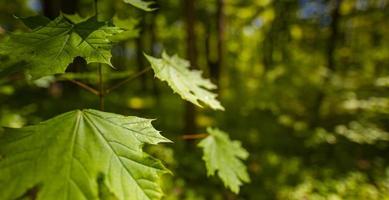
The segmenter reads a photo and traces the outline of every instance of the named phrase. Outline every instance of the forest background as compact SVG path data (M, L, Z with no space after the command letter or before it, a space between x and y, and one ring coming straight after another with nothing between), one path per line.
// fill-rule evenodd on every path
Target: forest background
M155 5L158 9L153 12L144 12L124 5L121 1L99 0L100 16L109 20L115 12L122 18L131 18L130 23L138 29L128 34L133 39L116 45L113 51L112 65L127 67L117 70L105 67L103 72L106 86L135 73L141 72L150 67L142 52L159 57L164 49L171 54L175 53L189 60L193 67L200 69L218 85L219 99L226 108L225 112L213 112L209 109L195 108L184 102L163 83L156 81L152 73L145 73L105 98L105 110L126 115L134 115L159 119L153 124L175 143L147 147L147 152L161 159L175 174L164 181L165 199L367 199L389 199L389 1L385 0L197 0L158 0ZM69 110L88 107L99 108L99 103L97 98L66 79L80 79L92 85L96 83L98 78L94 70L85 68L85 61L77 59L68 69L67 77L51 76L32 82L22 74L16 74L0 80L0 126L17 128L37 123ZM200 162L201 152L196 146L197 141L185 139L184 135L203 133L208 126L218 127L228 132L233 139L240 140L250 154L246 162L251 182L244 185L238 195L226 190L219 179L207 177L204 163ZM68 14L79 14L84 17L93 15L93 0L0 0L0 38L5 38L8 33L27 29L15 16L31 16L39 13L53 19L62 12Z

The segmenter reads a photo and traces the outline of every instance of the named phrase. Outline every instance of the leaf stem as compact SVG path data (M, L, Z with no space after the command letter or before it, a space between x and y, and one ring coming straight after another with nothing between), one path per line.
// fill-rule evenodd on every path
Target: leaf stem
M202 134L195 134L183 135L182 138L184 140L190 140L201 139L205 138L210 134L204 133L200 133Z
M73 83L90 92L96 95L99 95L99 91L95 89L84 83L77 81L78 80L67 79L68 81Z
M100 63L98 66L99 83L99 91L98 95L99 94L100 110L104 111L104 95L105 97L104 89L104 85L103 78L102 67Z
M151 70L151 67L148 67L139 72L135 74L130 76L122 81L114 85L108 89L106 90L106 94L107 94L120 87L126 83L131 81L137 78L150 70Z

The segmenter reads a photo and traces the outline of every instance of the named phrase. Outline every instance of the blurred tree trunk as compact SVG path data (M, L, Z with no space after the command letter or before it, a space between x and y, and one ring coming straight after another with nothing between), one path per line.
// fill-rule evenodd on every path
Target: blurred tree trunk
M42 1L44 15L52 19L58 16L61 11L68 14L72 14L76 13L78 4L78 0L42 0L41 3Z
M335 71L335 58L334 54L336 47L338 35L339 20L340 16L340 12L339 11L342 0L334 0L333 3L333 7L334 5L333 11L331 15L332 20L330 26L330 31L331 29L330 35L328 40L327 57L327 67L330 73L333 73L331 72Z
M273 1L273 4L275 16L274 19L270 25L269 29L266 34L263 44L262 53L263 57L262 58L262 64L263 62L265 72L271 69L278 64L283 63L287 63L289 55L289 50L287 45L289 41L290 37L289 32L289 25L288 21L291 18L289 10L291 10L294 3L287 1ZM281 55L279 56L275 55Z
M208 70L209 68L211 78L213 78L212 76L212 72L215 67L216 69L216 63L212 56L213 49L212 48L212 43L213 27L209 20L205 20L204 24L205 24L206 29L205 48L205 54L207 62Z
M274 44L275 38L274 40L275 33L275 29L277 18L277 16L275 16L275 19L271 22L270 27L265 36L265 38L263 41L262 48L261 53L262 51L262 62L264 67L264 71L263 75L265 75L268 70L273 66L273 54ZM276 7L276 2L273 2L274 7Z
M61 0L61 6L62 12L69 14L75 14L77 13L79 0Z
M42 0L43 10L43 14L47 17L48 17L52 19L59 15L60 11L60 1L58 0Z
M337 43L337 39L339 34L338 32L340 13L340 8L342 1L343 0L334 0L329 3L332 3L333 9L331 13L330 34L328 37L326 53L327 61L327 72L326 76L323 81L323 86L327 85L333 72L336 70L335 57L335 51ZM312 121L311 126L314 127L320 125L321 117L321 107L323 102L325 98L325 93L322 88L319 92L314 103L313 107L313 111L314 117L310 120Z
M140 72L145 69L145 64L144 59L143 52L145 52L144 44L143 40L144 40L145 27L146 20L144 16L142 16L142 18L140 22L141 27L140 28L139 36L136 39L136 53L137 61L138 69L137 67L138 72ZM146 74L142 74L139 78L140 82L140 87L141 91L146 91L147 89L147 79Z
M196 37L195 28L196 15L195 12L195 0L186 0L188 1L183 1L186 25L186 32L187 56L190 62L191 66L191 68L198 68L197 59ZM185 102L185 112L184 117L185 121L184 128L184 134L188 134L195 133L197 128L196 121L195 123L196 115L196 110L193 104L189 102Z
M153 57L154 56L158 56L158 53L161 53L159 52L157 52L157 47L156 49L157 41L157 33L155 29L156 25L157 26L156 22L156 18L158 14L158 10L152 13L150 27L149 29L150 33L150 43L151 41L150 47L150 51ZM159 102L160 93L158 87L157 83L156 81L152 81L152 87L153 93L156 98L157 102ZM157 3L159 2L157 1L156 1Z
M217 28L217 60L215 64L216 65L211 65L210 70L211 77L215 83L218 87L219 90L220 88L220 78L221 70L224 62L224 43L225 39L224 37L225 19L224 8L225 4L225 0L217 0L217 22L216 20Z

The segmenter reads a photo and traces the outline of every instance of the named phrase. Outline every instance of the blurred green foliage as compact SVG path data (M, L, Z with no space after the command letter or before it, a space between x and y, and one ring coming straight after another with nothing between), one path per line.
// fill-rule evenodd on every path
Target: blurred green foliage
M147 152L163 160L175 175L164 180L165 199L173 200L232 199L389 199L389 144L389 0L383 0L225 0L224 57L220 79L220 99L227 111L216 113L201 109L196 118L200 133L208 126L217 126L231 134L232 139L240 140L250 154L247 162L251 183L243 186L239 196L225 190L222 183L216 178L207 178L205 166L201 161L201 152L193 142L183 141L180 136L188 133L182 131L184 126L184 103L165 85L155 81L151 72L131 82L107 96L106 110L117 113L135 115L147 118L159 117L155 125L167 138L171 138L176 144L159 147L149 147ZM65 80L70 78L84 81L91 85L96 83L96 68L86 68L83 60L77 59L69 68L67 77L57 76L38 82L31 82L22 74L15 74L0 81L0 126L20 127L42 121L63 112L78 108L98 108L98 100L92 95ZM157 1L159 9L152 13L144 13L127 6L122 1L100 0L101 18L112 18L114 12L122 20L135 20L127 23L139 25L139 38L118 44L114 49L112 63L119 69L104 68L107 85L112 85L147 66L146 61L138 58L138 52L159 55L164 48L176 52L183 58L187 55L185 14L181 1L169 0ZM195 31L197 35L198 66L209 78L212 64L217 60L217 0L196 1L196 14ZM44 10L46 1L14 0L0 2L0 38L25 28L13 16L30 16L36 13L52 14ZM93 15L93 0L79 0L74 11L85 17ZM10 63L0 57L0 68Z

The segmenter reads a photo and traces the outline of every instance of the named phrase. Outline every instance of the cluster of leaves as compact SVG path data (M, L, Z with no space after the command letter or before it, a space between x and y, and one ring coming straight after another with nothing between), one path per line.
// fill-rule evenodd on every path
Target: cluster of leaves
M151 125L152 120L92 110L75 110L60 115L39 124L16 129L6 128L0 131L0 199L12 199L27 196L34 190L37 194L36 199L160 199L163 195L160 185L160 176L168 171L160 161L143 152L141 147L145 144L156 144L170 141L162 136ZM64 73L68 66L77 57L82 57L88 63L97 63L111 66L111 50L117 39L122 38L120 34L126 33L131 27L118 26L111 22L99 22L96 15L86 19L62 14L53 20L40 16L20 18L30 31L10 35L0 46L0 54L18 65L9 65L0 69L0 75L4 76L14 72L24 72L34 79L49 75ZM189 62L176 56L171 57L164 53L160 59L146 55L157 78L168 83L170 87L184 99L196 105L201 106L200 102L216 110L225 110L211 90L217 88L209 80L202 78L200 71L189 70ZM209 128L209 136L198 145L204 149L204 158L209 175L213 175L218 169L218 175L233 192L238 193L241 183L250 181L246 169L240 159L246 159L248 154L238 142L231 142L226 133ZM152 3L139 0L125 0L125 2L147 11L154 10L148 6Z

